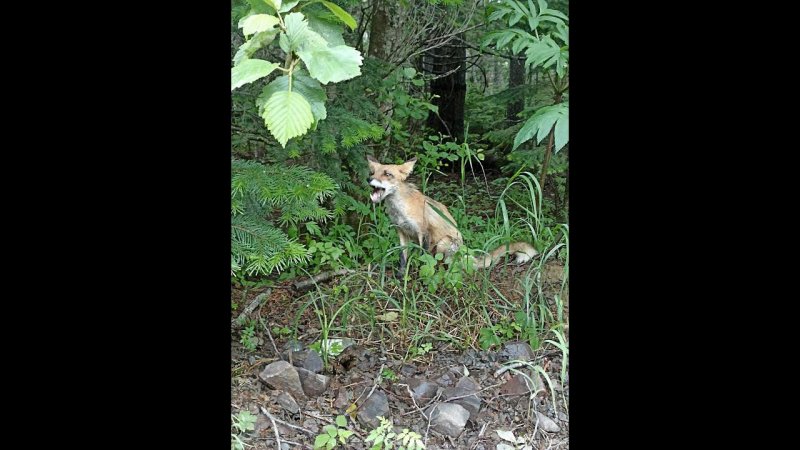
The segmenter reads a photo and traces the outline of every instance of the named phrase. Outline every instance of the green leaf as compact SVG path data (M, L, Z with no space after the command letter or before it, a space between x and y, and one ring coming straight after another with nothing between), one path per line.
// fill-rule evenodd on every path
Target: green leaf
M243 31L245 36L273 29L279 22L278 18L267 14L257 14L248 17L243 23Z
M331 439L329 435L325 434L322 434L317 436L314 442L314 449L319 449L324 447L330 439Z
M264 0L265 2L277 11L279 11L282 5L282 0Z
M348 13L340 7L332 2L323 0L322 3L338 18L345 24L353 30L355 30L357 26L355 19Z
M342 36L344 30L342 24L329 21L317 16L310 12L307 16L308 24L308 28L321 36L326 41L328 46L345 45L345 42Z
M554 152L558 152L568 143L569 139L569 115L567 114L560 119L556 124L554 132Z
M361 74L360 68L363 58L358 50L345 45L341 45L332 47L313 45L309 45L296 52L307 66L310 76L317 79L323 84L347 80L355 77Z
M315 80L309 77L299 70L295 70L293 77L293 91L300 93L309 102L314 119L315 125L318 121L323 120L327 117L327 113L325 105L327 98L324 88ZM256 100L256 104L259 109L259 115L263 114L264 106L269 98L277 91L288 91L288 76L282 76L275 79L267 85Z
M264 112L262 116L265 120L266 126L276 139L285 148L289 139L305 134L311 126L314 120L309 102L300 94L296 92L283 91L275 93L269 98L264 106Z
M331 425L327 425L323 427L323 429L329 436L334 437L337 435L337 428Z
M279 64L257 59L248 59L243 61L231 69L231 91L245 84L255 81L268 75L277 68Z
M299 3L299 0L293 0L295 1L290 1L283 3L283 4L280 8L279 12L284 13L289 11L295 6Z
M347 425L347 421L345 417L346 416L340 415L338 416L337 416L335 421L338 426L341 427L346 427Z
M557 17L562 19L565 21L569 21L569 18L565 14L560 11L553 9L547 9L547 8L543 10L543 13Z
M233 59L234 65L238 65L243 61L250 58L255 52L272 42L279 31L277 28L272 30L257 33L239 47Z
M308 22L303 14L295 12L289 14L284 17L284 22L286 30L285 35L286 33L288 47L290 51L295 51L299 48L305 37L308 27Z
M429 265L425 265L421 267L420 266L419 274L420 272L420 276L426 278L431 276L435 273L435 269L434 266Z
M518 146L536 136L539 143L552 129L553 123L566 117L568 113L568 102L562 103L541 108L528 119L515 137L513 149L515 150Z
M403 73L406 78L411 79L415 76L417 72L416 71L413 67L408 67L403 69Z

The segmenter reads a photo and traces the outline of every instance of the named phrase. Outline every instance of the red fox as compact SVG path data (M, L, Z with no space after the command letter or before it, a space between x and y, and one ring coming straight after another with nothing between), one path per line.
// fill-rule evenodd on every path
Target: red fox
M444 205L424 195L412 184L405 181L411 173L416 162L416 157L400 165L381 164L371 156L367 156L370 172L369 183L374 189L370 197L372 202L377 204L386 199L386 211L391 221L397 228L401 246L405 247L409 241L414 241L423 248L434 254L442 253L445 258L452 256L464 242L462 236L456 227L455 220ZM481 258L472 258L476 268L486 268L507 252L516 254L515 264L524 264L537 255L537 251L527 242L517 242L507 245L502 245ZM407 260L407 248L403 248L400 258L400 270L404 270Z

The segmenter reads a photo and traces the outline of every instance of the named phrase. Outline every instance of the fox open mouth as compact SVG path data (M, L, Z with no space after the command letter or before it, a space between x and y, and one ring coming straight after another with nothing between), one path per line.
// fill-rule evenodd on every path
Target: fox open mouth
M385 189L383 188L378 187L374 187L374 189L370 196L371 200L373 203L377 203L381 201L385 195Z

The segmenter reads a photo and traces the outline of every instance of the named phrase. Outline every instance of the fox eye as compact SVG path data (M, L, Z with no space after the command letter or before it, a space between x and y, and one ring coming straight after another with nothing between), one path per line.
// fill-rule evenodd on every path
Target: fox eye
M393 177L393 175L387 171L386 172L385 170L384 175L389 177Z

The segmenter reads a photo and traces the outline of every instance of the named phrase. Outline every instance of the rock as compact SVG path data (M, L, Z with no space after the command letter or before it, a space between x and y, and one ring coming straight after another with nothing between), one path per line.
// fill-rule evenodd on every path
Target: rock
M540 412L536 411L536 416L539 422L538 426L545 431L550 432L556 432L560 431L560 427L551 419ZM535 425L535 419L534 422Z
M461 405L470 413L469 419L475 420L480 410L481 399L477 394L481 388L479 384L469 377L462 377L458 382L455 387L446 389L443 394L445 400L455 397L463 397L450 402Z
M296 368L304 393L309 397L316 397L322 395L327 389L330 383L330 377L312 372L312 371L302 368Z
M404 381L408 385L418 406L422 406L435 397L438 389L438 385L429 381L412 378ZM399 394L401 398L405 399L408 398L408 391L403 387L401 387L397 390L402 390ZM408 404L412 404L410 397L407 402Z
M370 429L376 428L380 425L380 421L376 417L381 416L388 419L390 411L387 396L381 391L376 389L373 393L361 406L357 414L357 418L361 424Z
M305 400L306 398L297 370L285 361L276 361L266 366L263 371L259 374L259 378L270 387L273 389L277 389L286 391L293 395L296 399Z
M454 438L460 435L464 428L470 415L469 411L460 405L453 403L440 403L429 409L427 414L431 416L431 427L438 432Z
M534 353L529 344L524 342L514 342L512 343L507 343L501 352L501 356L509 360L514 360L529 361L534 359Z
M311 349L292 353L292 361L294 366L301 367L314 373L320 373L323 369L323 360L317 352Z
M340 410L346 408L350 404L347 391L343 386L338 389L338 393L334 402L334 407Z
M401 368L400 370L400 374L405 377L410 377L416 374L417 370L416 366L408 364L404 364Z
M533 386L529 387L527 379L523 375L515 374L500 388L500 393L504 395L521 395L528 394Z
M286 410L294 414L298 413L300 409L299 406L293 397L289 394L285 392L281 391L277 396L276 401L277 399L278 404Z

